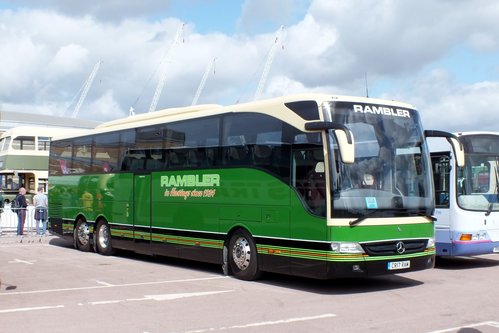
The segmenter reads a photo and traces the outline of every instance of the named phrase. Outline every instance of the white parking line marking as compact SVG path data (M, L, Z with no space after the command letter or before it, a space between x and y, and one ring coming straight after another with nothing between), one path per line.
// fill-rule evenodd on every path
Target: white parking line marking
M129 299L115 300L110 300L89 302L88 304L95 305L113 304L125 302L144 301L154 300L155 301L163 301L174 300L183 298L194 297L205 296L224 293L228 292L232 292L234 290L226 290L222 291L211 291L207 292L187 293L170 294L154 295L146 295L142 298Z
M62 308L65 306L63 305L58 305L56 306L48 306L34 307L18 308L10 309L0 310L0 313L4 313L23 312L29 311L44 310L51 309Z
M125 301L123 300L109 300L107 301L103 301L89 302L89 304L94 305L98 305L111 304L115 304L120 303Z
M205 296L224 293L231 292L233 292L233 290L226 290L222 291L211 291L207 292L187 293L172 294L154 295L145 295L145 298L150 299L157 301L174 300L176 299L192 297Z
M25 264L32 265L37 261L35 260L30 260L28 261L19 259L15 259L12 261L8 261L8 263L21 263Z
M110 287L115 285L102 281L96 280L97 283L102 285Z
M76 291L96 289L111 288L125 287L140 286L176 283L195 282L230 278L227 276L211 276L213 277L197 278L178 280L169 280L149 282L131 283L127 284L113 285L104 285L83 287L52 289L41 290L25 291L16 292L0 293L0 297L4 296L15 295L35 294L50 293L59 292Z
M263 322L251 323L243 325L236 325L227 327L213 328L209 328L197 330L187 331L183 333L200 333L218 331L237 329L241 329L257 327L277 325L284 324L299 322L317 320L331 318L336 317L336 314L328 313L324 314L315 316L303 317L291 318L273 321L267 321Z
M491 321L485 321L487 322L483 322L472 324L456 327L440 330L432 331L427 333L437 333L456 332L462 329L467 328L471 328L483 326L489 326L498 327L499 329L499 322Z

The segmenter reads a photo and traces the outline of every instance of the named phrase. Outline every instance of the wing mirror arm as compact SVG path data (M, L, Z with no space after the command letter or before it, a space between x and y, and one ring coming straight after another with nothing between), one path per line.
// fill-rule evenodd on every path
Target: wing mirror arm
M463 145L457 136L448 132L435 130L425 130L424 132L425 138L432 137L438 137L445 138L450 144L452 148L454 155L456 159L456 163L459 167L463 167L465 164L464 146Z
M320 121L316 121L312 122L305 123L305 130L310 131L321 131L332 130L337 140L341 159L344 163L349 164L354 163L355 157L354 143L354 139L353 135L349 129L345 125L332 122Z

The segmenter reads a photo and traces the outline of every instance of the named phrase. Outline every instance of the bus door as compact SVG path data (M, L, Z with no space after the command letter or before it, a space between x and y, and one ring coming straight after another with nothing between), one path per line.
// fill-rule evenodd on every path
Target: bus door
M301 200L292 202L292 208L290 233L291 239L316 240L325 240L327 236L326 209L327 194L324 161L324 157L322 146L314 147L294 148L292 154L292 184L295 188ZM326 265L325 261L317 260L305 260L299 257L292 257L290 260L291 274L302 275L312 271L318 276L326 271ZM301 245L303 253L307 253L312 257L315 252L322 249L319 242L307 241Z
M451 212L450 205L457 205L451 198L451 185L451 167L450 152L439 152L437 153L432 153L431 156L435 194L435 216L437 219L435 222L435 239L437 251L437 255L451 255L451 240L452 236L451 231L451 224L452 220L450 214Z
M134 177L133 209L134 239L137 252L146 253L151 253L151 174L135 174Z

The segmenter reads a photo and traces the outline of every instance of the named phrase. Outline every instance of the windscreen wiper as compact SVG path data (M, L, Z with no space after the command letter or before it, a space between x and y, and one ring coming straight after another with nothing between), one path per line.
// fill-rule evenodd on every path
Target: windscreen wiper
M404 210L374 210L364 215L363 215L356 219L349 222L349 226L354 226L358 224L366 219L370 217L377 216L392 216L389 212L393 212L395 216L396 215L416 216L420 216L425 217L429 219L433 222L434 222L438 219L436 217L429 215L425 213L417 212L412 212L406 209L402 209Z
M373 210L363 215L354 220L350 221L349 224L350 226L354 226L358 224L364 220L375 215L377 215L380 213L384 213L380 215L384 215L385 213L384 211L378 210Z

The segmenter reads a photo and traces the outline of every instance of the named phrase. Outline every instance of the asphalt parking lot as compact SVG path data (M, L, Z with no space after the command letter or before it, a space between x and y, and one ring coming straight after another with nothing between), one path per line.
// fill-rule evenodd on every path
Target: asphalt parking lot
M51 235L41 240L35 236L25 237L22 243L15 235L0 236L0 320L2 332L131 332L146 333L181 332L420 332L499 333L499 257L494 255L438 261L436 269L399 275L368 279L322 281L267 274L257 282L247 282L224 276L220 267L166 258L147 257L124 252L108 257L92 253L82 253L72 248L72 244Z

